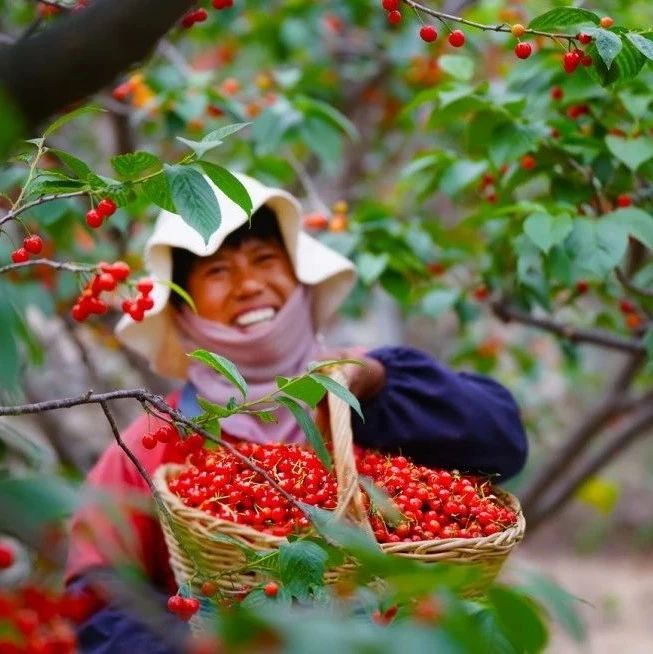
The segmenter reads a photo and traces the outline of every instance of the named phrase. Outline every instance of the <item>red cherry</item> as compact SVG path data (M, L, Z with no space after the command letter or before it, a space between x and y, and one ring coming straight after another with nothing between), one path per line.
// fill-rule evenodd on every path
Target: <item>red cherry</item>
M183 610L184 604L184 598L178 595L170 596L167 602L167 608L173 613L178 613Z
M232 7L233 5L233 0L212 0L212 5L215 9L220 10L226 9Z
M79 304L75 304L71 310L71 315L74 320L78 322L83 322L88 316L88 312L83 306Z
M392 25L396 25L400 23L402 18L402 13L398 10L392 10L394 11L390 11L387 15L387 18L388 22Z
M464 33L460 30L453 30L449 35L448 40L450 44L454 47L460 47L464 45L465 41L465 37Z
M589 55L583 55L581 59L581 63L584 67L588 67L592 65L593 63L592 57Z
M187 28L187 29L193 26L195 22L195 12L191 11L186 14L182 17L181 22L182 27Z
M564 95L562 88L558 86L553 86L550 93L552 99L558 101L562 100Z
M400 5L400 0L382 0L382 5L383 7L387 12L396 11L399 9Z
M535 167L537 163L535 158L532 155L528 154L523 156L520 163L521 167L525 170L531 170Z
M490 293L489 289L484 285L480 285L474 290L473 295L476 300L480 301L484 301L489 297Z
M99 228L102 224L104 219L102 215L95 209L90 209L86 214L86 222L90 228Z
M42 250L43 246L43 242L41 237L37 234L33 234L24 238L23 245L24 249L30 253L35 255L39 255Z
M420 30L420 36L424 41L428 42L432 42L436 40L438 35L435 27L431 25L423 25Z
M151 297L147 296L141 296L137 298L136 303L137 307L145 311L152 309L154 306L154 301Z
M585 280L579 280L576 284L576 290L578 294L582 294L586 293L589 289L589 283Z
M108 217L115 213L117 206L113 200L109 198L105 198L100 201L97 206L96 210L100 215L104 217Z
M622 313L627 314L636 312L636 308L633 302L625 298L620 300L619 306Z
M573 73L581 62L582 56L578 51L575 50L570 52L565 53L562 61L564 70L568 74Z
M208 15L207 11L203 8L198 8L194 13L194 22L203 22L207 20L208 16Z
M626 194L621 194L616 198L616 203L618 207L623 208L628 207L632 205L632 199L630 195Z
M157 440L162 443L167 443L175 441L178 437L178 433L176 429L171 425L164 425L154 432L154 435Z
M586 45L592 42L592 36L588 34L584 33L579 33L576 38L580 41L579 42Z
M530 43L526 42L520 42L515 45L514 51L516 56L521 59L526 59L530 57L532 53L532 47Z
M29 254L27 250L23 247L14 250L11 254L11 258L13 263L22 263L26 262L29 258Z
M138 281L136 285L137 290L143 295L148 295L153 289L153 282L150 278L146 278Z
M14 551L8 546L4 544L0 544L0 569L5 569L10 567L13 565L15 558Z
M131 317L134 321L139 322L144 319L144 309L136 303L131 305L130 311L128 312Z
M217 585L212 580L207 580L202 584L201 588L201 592L204 596L208 597L212 597L217 591Z
M97 285L100 290L109 292L114 290L117 285L117 280L110 274L105 272L100 274L97 278Z
M110 274L118 281L123 281L129 276L130 272L129 265L121 261L117 261L116 263L104 265L102 263L100 266L101 270Z
M279 586L275 581L270 581L264 586L263 590L266 596L271 597L271 598L276 597L279 591Z
M142 444L144 448L150 450L155 448L158 442L156 438L151 434L145 434L142 438Z

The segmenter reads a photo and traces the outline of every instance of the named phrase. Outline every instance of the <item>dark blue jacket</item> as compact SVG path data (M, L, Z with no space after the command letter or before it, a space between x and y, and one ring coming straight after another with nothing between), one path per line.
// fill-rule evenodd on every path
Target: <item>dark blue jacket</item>
M505 479L517 474L525 464L528 449L526 437L515 401L506 389L492 379L472 373L454 372L419 350L407 347L384 347L371 351L368 355L380 361L386 368L386 384L378 395L362 404L365 422L354 416L352 423L355 441L364 446L390 452L400 452L423 465L495 474ZM80 627L80 652L87 654L106 654L139 650L151 654L171 654L177 651L163 644L131 614L111 606L99 611ZM182 392L179 409L190 418L199 413L193 387L188 383ZM176 617L170 616L170 624L178 633L180 625Z

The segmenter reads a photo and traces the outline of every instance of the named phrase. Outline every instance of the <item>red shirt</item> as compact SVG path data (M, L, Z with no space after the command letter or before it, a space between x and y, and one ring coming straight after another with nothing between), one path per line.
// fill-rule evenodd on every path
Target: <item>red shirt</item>
M173 593L177 588L169 565L168 552L154 507L151 492L146 482L118 444L113 442L106 450L88 475L86 487L87 502L73 516L71 539L65 573L66 584L93 567L115 567L121 564L138 565L144 574L158 586ZM172 444L158 444L152 451L143 447L141 440L145 433L154 431L165 423L157 418L146 414L134 421L122 435L123 440L151 476L161 464L181 461ZM181 392L175 391L165 399L175 409Z

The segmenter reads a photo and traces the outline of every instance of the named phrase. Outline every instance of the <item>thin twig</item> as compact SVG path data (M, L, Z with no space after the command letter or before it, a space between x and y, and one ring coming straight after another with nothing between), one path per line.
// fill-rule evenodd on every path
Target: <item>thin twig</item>
M0 273L2 273L17 269L39 265L44 265L53 268L77 273L82 272L92 273L97 271L97 266L95 265L68 263L70 262L60 262L43 258L29 260L25 262L8 264L4 266L0 267Z
M90 194L90 190L85 190L81 191L76 191L67 193L63 193L46 196L42 196L31 202L25 204L7 213L4 217L0 218L0 225L14 219L20 214L27 210L44 203L56 200L82 196Z

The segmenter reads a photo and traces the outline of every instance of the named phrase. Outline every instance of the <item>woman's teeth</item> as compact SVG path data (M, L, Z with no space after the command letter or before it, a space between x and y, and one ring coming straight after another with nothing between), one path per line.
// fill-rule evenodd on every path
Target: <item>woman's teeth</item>
M243 327L267 321L272 320L276 314L275 309L269 307L267 308L257 309L240 314L235 321L236 325Z

